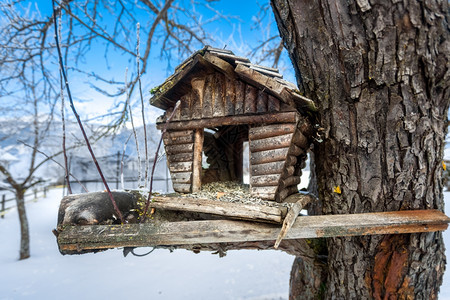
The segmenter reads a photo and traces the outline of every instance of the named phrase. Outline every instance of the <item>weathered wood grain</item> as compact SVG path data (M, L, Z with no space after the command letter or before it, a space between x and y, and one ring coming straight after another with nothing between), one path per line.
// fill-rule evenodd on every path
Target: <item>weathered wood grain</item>
M268 186L278 186L280 179L280 174L269 174L271 175L267 175L253 176L251 178L250 183L252 187L256 187L261 186L261 187Z
M256 112L256 106L257 90L256 88L248 84L247 83L245 90L244 110L244 113L249 114L257 113Z
M235 101L235 110L234 114L236 115L240 115L244 113L245 91L245 85L242 81L238 80L236 80L235 85L236 98Z
M250 167L252 176L261 175L276 174L280 174L283 170L285 165L284 161L276 161L278 162L274 162L256 165L251 165Z
M177 245L200 244L276 240L280 230L279 225L275 225L253 222L225 220L174 222L156 224L149 223L143 224L76 226L66 226L60 232L57 239L61 253L71 254L85 250L96 250L120 247L136 247L166 245ZM436 210L419 210L411 211L387 212L345 215L302 216L296 220L284 239L294 239L382 234L394 234L420 232L433 232L447 229L450 219L441 212Z
M271 95L268 95L268 112L276 112L280 111L280 100Z
M193 156L192 173L192 192L196 192L200 190L201 188L202 166L202 154L204 138L204 130L202 129L196 129L194 135L195 139L194 144Z
M171 173L171 176L172 182L177 183L191 183L192 181L192 172L181 172L177 173Z
M173 145L182 144L191 143L194 141L192 132L191 130L189 135L187 135L173 136L164 134L163 139L165 145Z
M191 162L178 162L176 163L172 163L169 165L169 169L171 173L174 172L188 172L192 171L193 167L193 163Z
M202 118L209 118L213 116L213 100L214 102L213 95L214 74L211 74L206 76L205 86L204 91L204 96L202 100Z
M180 109L180 120L187 120L191 119L191 94L189 93L187 93L180 98L181 101L179 111Z
M279 234L275 242L274 247L276 249L277 249L282 240L287 234L290 229L295 222L304 206L307 205L312 198L310 197L299 197L300 199L292 205L287 214L283 222L283 224Z
M223 201L186 197L154 196L150 205L152 208L160 209L182 211L203 213L229 217L260 222L278 223L281 224L287 212L287 208L282 206L278 207L274 207L261 205L227 202Z
M235 106L236 90L235 92L236 86L236 80L231 79L227 77L226 78L224 83L225 85L225 97L224 101L225 109L225 115L230 116L235 114Z
M249 146L251 153L260 151L276 149L281 148L286 148L290 146L292 138L292 134L287 134L271 137L270 138L256 139L249 133Z
M233 125L244 125L259 124L263 123L267 124L280 123L294 123L298 120L299 116L297 112L282 112L280 113L272 113L256 115L240 115L230 116L211 118L206 118L197 120L183 121L174 121L167 124L167 129L170 130L194 129L203 128L209 128L218 126ZM162 129L165 123L157 123L157 129Z
M267 112L268 101L268 97L267 93L262 90L258 90L257 95L256 106L256 110L258 113L262 113Z
M191 80L192 92L191 90L192 104L192 119L199 119L202 117L203 99L204 95L205 79L204 77L196 77Z
M191 184L179 183L173 182L173 187L174 191L181 193L190 193L192 185Z
M216 73L214 76L213 81L214 83L213 88L214 86L213 95L213 116L216 117L225 116L225 93L224 89L225 81L224 83L225 77L220 73Z
M249 130L249 135L250 135L255 139L260 139L272 137L292 133L294 132L296 128L296 124L295 123L289 124L290 123L285 123L283 124L276 124L266 125L260 126L262 125L251 127Z
M173 154L186 153L191 153L193 150L193 143L188 143L190 144L169 145L166 145L165 148L167 154L169 155Z
M289 150L289 148L278 148L280 149L267 150L265 151L253 152L250 158L250 162L255 165L260 164L278 161L285 161Z
M168 155L167 154L168 160L170 163L175 162L183 162L192 161L193 159L193 153L191 152L187 153L181 153Z

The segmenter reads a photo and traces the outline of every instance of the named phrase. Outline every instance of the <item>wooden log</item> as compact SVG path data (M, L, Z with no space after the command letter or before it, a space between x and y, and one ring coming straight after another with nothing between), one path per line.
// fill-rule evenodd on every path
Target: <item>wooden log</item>
M292 186L284 187L286 188L280 190L277 196L276 201L279 202L283 202L284 199L292 194L297 193L298 193L298 187L295 185L290 185Z
M250 182L252 187L256 187L273 186L278 186L280 179L280 175L278 174L269 174L271 175L267 175L253 176L252 175L251 180Z
M278 161L285 161L289 150L289 148L279 148L281 149L276 149L257 152L252 153L250 160L251 164L253 165L266 163Z
M190 193L191 191L191 184L173 183L173 187L174 191L181 193Z
M283 170L285 165L284 161L277 161L279 162L274 162L256 165L251 165L250 170L251 168L251 175L254 176L261 175L276 174L280 174Z
M174 172L191 172L193 168L193 163L191 162L179 162L175 163L171 163L169 166L169 169L171 173Z
M181 172L177 173L171 173L171 178L173 183L192 183L192 172Z
M257 90L256 88L248 84L246 86L245 92L244 109L244 113L247 114L251 114L256 113L256 106Z
M288 155L286 158L286 166L295 166L297 162L297 157L296 157L292 155Z
M292 133L294 132L296 128L296 124L295 123L289 124L290 123L285 123L283 124L275 124L260 126L251 127L249 130L249 135L253 137L253 139L260 139L278 136Z
M278 207L274 207L254 204L247 204L235 202L229 202L214 200L196 198L186 197L153 196L150 206L157 209L160 209L203 213L253 221L275 223L281 224L287 212L287 208L282 206Z
M286 198L285 198L283 202L290 203L296 203L300 201L304 207L309 203L311 203L318 200L311 194L309 193L299 192L301 193L296 193L291 195Z
M224 60L208 52L203 56L205 60L206 60L212 64L216 70L218 70L222 73L224 73L227 79L232 79L236 77L234 70L234 68L231 64Z
M287 148L290 146L292 138L292 134L288 134L271 137L269 138L257 139L255 140L249 133L249 147L251 152L253 153L255 152L269 150L283 148Z
M164 144L167 145L175 145L180 144L193 143L194 141L192 131L190 131L190 134L185 136L179 136L175 137L168 135L165 134L163 138Z
M276 112L280 111L280 100L271 95L268 95L268 112Z
M187 93L180 98L181 101L179 111L180 109L180 120L187 120L191 119L191 100L190 93Z
M289 186L296 185L298 185L300 182L300 176L291 176L280 180L280 188L283 189Z
M166 145L165 148L167 154L169 155L183 153L191 153L193 150L193 143L188 143L190 144L169 145Z
M235 106L235 110L234 114L236 115L240 115L244 113L245 92L245 85L242 81L238 80L235 81L236 93Z
M312 199L309 197L303 197L293 204L291 208L289 210L283 222L283 224L275 243L274 248L277 249L282 240L286 235L296 220L304 206L308 204L308 201Z
M278 188L278 186L269 186L253 187L253 185L250 189L252 195L258 196L260 194L275 194Z
M287 166L289 167L285 167L282 173L282 178L286 178L291 176L294 175L295 171L295 167L293 166Z
M298 156L305 153L302 149L294 144L291 144L289 151L289 154L297 157Z
M225 114L226 116L230 116L235 114L235 100L236 94L235 90L236 86L236 80L231 79L227 77L225 80L225 105L224 103L225 109Z
M202 166L202 154L204 138L204 130L202 129L197 129L194 134L195 138L193 155L192 174L192 192L198 192L201 188Z
M196 120L174 122L170 122L167 126L168 131L169 130L196 129L201 128L210 128L219 126L234 125L245 125L258 124L265 123L263 124L284 123L295 123L299 116L297 112L282 112L280 113L267 114L253 115L248 115L230 116L211 118L207 118ZM164 126L165 123L158 123L156 128L161 130Z
M257 94L256 107L256 111L259 113L263 113L267 112L268 100L268 95L262 90L258 90Z
M310 143L306 137L298 130L295 132L292 142L293 140L293 143L303 149L308 149L310 145Z
M108 194L105 192L91 192L93 193L81 194L73 194L64 197L61 201L58 213L58 225L68 225L72 224L87 225L92 225L111 220L116 213ZM112 193L116 203L125 219L131 210L137 206L137 197L130 193L114 191Z
M220 73L216 73L213 80L214 84L213 97L214 100L213 105L213 116L216 117L225 116L225 90L224 92L225 77Z
M84 250L97 250L121 247L136 247L182 245L259 241L275 241L280 231L279 225L252 222L228 220L208 220L205 221L167 222L156 224L149 223L143 224L72 226L67 226L60 230L57 239L60 251L64 254L77 254ZM286 234L285 239L296 239L369 235L382 234L395 234L442 231L447 229L450 219L440 211L434 210L418 210L412 211L380 212L376 213L309 216L303 216L295 221L288 233Z
M204 92L205 82L205 78L203 77L196 77L191 80L192 92L192 119L200 119L202 116L203 102Z
M165 132L164 137L164 138L174 140L180 137L192 137L193 132L191 131L193 130L178 130L172 131L174 130L169 130Z
M168 160L170 163L175 162L183 162L192 161L193 159L193 153L191 152L187 152L189 153L182 153L167 155Z
M202 118L209 118L213 116L213 90L214 74L211 74L206 76L205 86L204 91L204 96L202 100Z
M258 197L264 200L273 201L275 200L276 195L275 193L271 194L265 193L260 193L259 192Z

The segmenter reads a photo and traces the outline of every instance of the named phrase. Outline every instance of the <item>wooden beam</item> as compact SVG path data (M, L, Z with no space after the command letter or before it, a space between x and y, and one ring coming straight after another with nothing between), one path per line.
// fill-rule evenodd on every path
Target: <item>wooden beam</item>
M150 206L151 207L158 209L204 213L240 219L281 224L287 212L287 207L278 206L280 207L239 203L188 197L153 196Z
M142 224L110 225L76 226L66 226L61 229L57 238L60 250L63 254L73 254L86 250L95 250L124 247L159 246L220 243L276 240L281 226L254 222L223 220L209 220L206 221L168 222L157 224L148 223ZM297 219L284 239L295 239L325 237L353 236L379 234L392 234L441 231L447 229L450 219L440 211L433 210L385 212L345 215L302 216Z
M276 113L248 115L240 115L220 117L199 119L200 120L180 121L173 121L167 124L167 129L170 130L193 129L204 128L210 128L219 126L230 125L255 124L259 124L290 123L296 123L299 118L299 114L296 112L279 112L281 113ZM157 123L157 128L161 130L166 122Z
M193 157L192 186L192 192L198 192L201 188L202 165L202 156L204 137L204 130L202 129L196 129L194 133L195 138L194 139L194 153Z

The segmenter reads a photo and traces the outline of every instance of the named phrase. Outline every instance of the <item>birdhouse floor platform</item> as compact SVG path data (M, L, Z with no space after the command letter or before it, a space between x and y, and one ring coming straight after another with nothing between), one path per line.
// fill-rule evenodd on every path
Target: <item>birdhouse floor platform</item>
M282 238L287 240L312 238L412 233L442 231L447 229L450 218L438 210L418 210L353 214L309 216L297 216L303 204L308 202L310 196L298 195L295 204L285 206L279 205L270 206L255 204L235 203L178 196L155 196L150 206L154 208L154 219L150 218L146 223L113 224L104 217L112 212L105 192L66 196L62 201L58 221L57 240L61 254L78 254L121 247L141 247L156 246L193 249L196 245L203 246L211 244L256 242L266 241L274 244L276 239L278 244ZM132 212L137 202L137 193L113 192L120 210L127 209Z

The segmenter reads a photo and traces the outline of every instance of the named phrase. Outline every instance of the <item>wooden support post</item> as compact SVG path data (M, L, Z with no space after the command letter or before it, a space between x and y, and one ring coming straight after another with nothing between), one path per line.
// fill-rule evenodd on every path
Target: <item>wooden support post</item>
M203 149L204 131L203 129L196 129L194 132L194 153L192 171L192 192L196 192L200 191L201 187L202 164L202 153Z
M274 248L277 249L282 240L286 235L296 220L300 212L303 208L305 206L314 199L311 195L303 194L297 194L289 196L287 201L297 201L293 205L289 210L283 222L282 228L277 238L275 243Z

